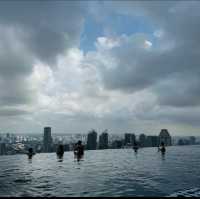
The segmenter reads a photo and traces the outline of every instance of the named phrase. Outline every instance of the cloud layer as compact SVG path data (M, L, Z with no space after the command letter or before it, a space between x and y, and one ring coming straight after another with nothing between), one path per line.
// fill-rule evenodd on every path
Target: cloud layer
M40 131L46 125L54 126L55 132L86 132L93 127L101 131L106 128L115 133L130 131L138 133L142 132L152 134L159 133L160 128L167 128L174 134L198 134L199 124L198 119L200 115L200 72L199 63L200 49L199 45L200 25L199 2L179 1L160 2L156 1L131 1L123 2L117 1L89 2L58 2L54 1L32 2L20 1L16 2L0 2L0 94L0 106L1 127L2 131L8 130L20 132L33 132ZM80 45L85 31L96 34L94 27L102 27L101 33L95 39L92 50L87 51ZM121 22L128 18L133 27L123 27L123 33L119 33L112 19L115 15ZM93 19L95 24L86 24L89 18ZM137 24L141 24L139 29Z

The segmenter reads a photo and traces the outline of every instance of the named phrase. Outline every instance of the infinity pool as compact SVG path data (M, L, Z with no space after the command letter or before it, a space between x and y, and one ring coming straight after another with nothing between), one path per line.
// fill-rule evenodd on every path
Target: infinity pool
M157 148L147 148L139 149L137 154L131 149L125 149L86 151L83 160L78 162L74 157L73 152L65 152L62 162L56 158L56 154L52 153L47 154L43 153L35 155L32 160L28 160L27 155L0 156L0 196L167 196L175 192L198 187L200 180L200 146L184 146L168 147L164 157L157 150Z

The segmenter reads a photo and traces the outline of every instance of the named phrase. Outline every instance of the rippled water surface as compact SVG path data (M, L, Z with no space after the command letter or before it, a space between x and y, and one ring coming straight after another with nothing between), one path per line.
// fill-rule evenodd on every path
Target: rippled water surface
M136 155L132 149L99 150L95 151L86 151L83 160L79 162L75 160L72 152L65 152L63 161L59 161L55 154L37 154L29 161L26 155L0 156L0 196L166 196L180 190L188 189L198 187L200 180L200 146L182 146L180 147L167 147L167 153L163 157L157 150L157 148L148 148L140 149Z

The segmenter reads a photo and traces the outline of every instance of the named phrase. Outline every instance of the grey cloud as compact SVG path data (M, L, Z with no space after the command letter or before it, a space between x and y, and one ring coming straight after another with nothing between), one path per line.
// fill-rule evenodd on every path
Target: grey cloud
M32 89L33 87L29 79L32 73L34 64L38 61L47 62L50 66L54 67L58 55L66 51L68 48L79 44L79 39L84 19L84 10L82 9L81 2L71 2L39 1L2 1L0 4L0 67L0 102L1 106L12 106L13 110L17 106L22 104L29 105L37 101L37 91Z
M32 89L31 88L30 81L29 83L26 79L19 77L20 78L16 78L10 77L10 79L1 79L0 82L0 91L1 89L0 96L0 105L3 106L13 106L25 104L31 104L32 102L36 102L36 91Z
M178 74L171 77L173 78L169 78L165 81L161 82L155 86L153 88L155 93L157 93L158 98L158 102L160 105L178 107L186 107L199 106L200 104L200 90L199 86L200 82L199 77L199 73L194 74L190 74L189 73L180 75Z
M81 31L84 20L83 15L83 10L81 7L81 2L66 2L44 1L28 1L6 2L4 1L0 3L0 22L3 24L14 26L14 25L19 27L29 35L24 40L25 45L41 60L49 63L53 60L55 61L56 56L61 53L71 45L78 44Z
M24 104L22 103L28 104L32 101L32 97L36 94L31 90L31 86L27 79L30 75L32 71L33 63L33 58L30 53L26 48L23 43L23 33L19 29L15 29L11 27L5 26L0 26L0 36L2 40L0 42L0 88L1 92L0 93L0 102L1 106L7 105L12 106L19 104Z
M87 133L91 129L96 129L99 133L105 130L105 129L109 129L110 132L115 133L123 133L127 130L131 130L132 131L134 130L134 126L132 122L132 119L125 119L119 115L115 117L112 116L114 115L108 115L104 117L100 118L91 113L86 113L82 112L72 115L56 113L52 114L52 113L48 111L46 112L40 112L38 115L37 113L34 119L39 120L43 126L46 125L50 125L55 133Z
M158 124L163 124L163 126L165 126L169 124L178 124L188 126L199 127L199 121L200 113L200 109L195 107L180 107L176 108L176 107L167 106L165 107L155 108L151 110L148 111L148 112L136 114L136 118L139 120L146 121L153 121Z
M25 34L17 28L17 29L7 26L3 25L5 26L0 26L0 35L1 39L0 44L0 76L5 79L8 78L12 78L18 76L23 76L27 75L31 73L32 69L33 58L28 50L24 44L23 41Z
M140 14L149 18L154 25L155 29L164 29L164 34L163 38L155 39L151 50L147 51L137 46L133 47L133 43L125 44L119 47L114 48L107 53L118 60L118 63L116 67L108 69L105 67L100 66L103 82L106 89L117 89L123 92L135 92L140 90L150 88L158 97L159 102L161 105L182 106L195 106L199 105L199 97L200 93L198 87L200 84L200 80L197 78L200 73L199 62L200 49L199 45L200 25L199 2L171 1L161 2L155 1L151 2L147 1L137 2L125 2L120 8L121 2L113 2L113 11L123 14L134 15ZM161 82L170 79L172 76L177 75L182 77L174 80L170 86L162 86ZM173 45L168 49L163 49L159 46L170 43L171 41ZM195 81L193 81L194 75L195 77ZM148 33L146 37L148 40Z
M119 61L117 67L101 70L103 79L106 87L112 89L118 89L131 91L135 91L150 87L155 84L171 75L178 73L184 74L191 73L191 70L195 74L200 72L198 65L198 57L192 51L182 48L175 48L168 52L164 52L157 50L153 50L149 52L141 51L140 49L126 48L122 45L119 50L117 49L112 52L112 56L116 57ZM125 50L122 52L120 51Z
M41 27L36 30L33 31L30 37L30 40L27 41L28 45L30 46L37 58L39 58L41 61L49 63L51 66L53 62L54 63L55 63L56 55L58 55L58 53L62 52L69 47L69 45L70 41L65 41L64 34L50 29Z
M10 109L12 108L4 108L2 109L1 107L0 112L0 117L3 116L3 117L7 117L16 116L29 114L29 112L27 111L15 108Z

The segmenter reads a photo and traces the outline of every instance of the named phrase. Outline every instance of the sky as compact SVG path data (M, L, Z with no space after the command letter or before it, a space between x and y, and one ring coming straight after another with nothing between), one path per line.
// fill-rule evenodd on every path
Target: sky
M0 133L6 132L19 133L43 133L43 126L52 126L52 134L61 133L86 133L92 129L96 129L99 134L107 128L109 133L116 134L128 132L139 134L156 135L164 128L168 129L171 135L200 135L200 36L200 1L192 1L90 1L14 1L0 1Z

